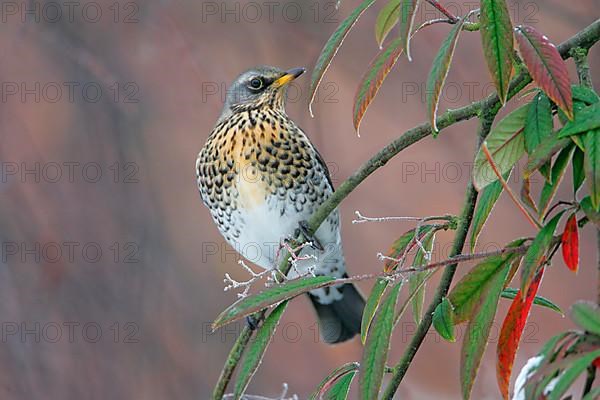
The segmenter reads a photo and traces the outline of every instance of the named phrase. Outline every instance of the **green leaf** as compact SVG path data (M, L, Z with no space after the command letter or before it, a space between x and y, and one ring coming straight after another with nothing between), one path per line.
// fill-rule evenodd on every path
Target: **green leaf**
M572 156L575 146L574 144L562 149L555 161L551 171L551 183L545 182L540 195L539 206L539 216L544 218L548 211L551 201L554 197L565 173Z
M427 107L429 118L434 136L434 138L438 130L436 123L436 117L441 91L448 73L455 49L463 26L467 17L463 17L458 23L456 23L442 44L432 64L427 81L426 89L427 95Z
M324 400L346 400L349 392L350 386L355 375L357 371L353 371L343 376L336 381L331 388L325 395Z
M598 211L600 208L600 129L596 129L590 131L585 134L584 139L585 154L584 161L584 171L587 179L586 179L590 193L591 202L594 209ZM598 112L600 113L600 108Z
M600 212L596 211L593 207L591 201L590 196L587 196L581 200L580 204L581 208L590 221L591 221L600 226Z
M425 282L431 277L435 270L424 270L426 271L412 273L409 277L409 285L410 293L415 293L412 302L413 317L417 325L421 322L425 293ZM413 261L413 265L416 269L427 264L427 260L422 250L423 249L418 249ZM427 252L430 252L433 246L435 234L435 231L430 232L422 242L423 246Z
M510 79L512 72L513 40L513 29L508 9L505 0L481 0L480 20L481 26L480 30L483 48L485 57L489 71L493 79L501 103L504 104L507 98Z
M587 104L581 101L577 100L573 102L573 110L574 116L581 112L581 111L587 107ZM559 120L563 126L569 122L570 120L564 112L559 108L557 114L559 118Z
M383 293L388 285L389 281L384 278L378 278L375 283L366 302L362 317L361 328L361 341L364 345L366 339L369 328L376 311L381 301Z
M478 237L503 190L503 186L499 180L497 180L486 187L480 192L473 218L470 243L471 252L474 252ZM504 180L508 182L512 169L503 175Z
M600 357L600 350L596 350L586 354L572 363L569 368L566 368L564 372L558 376L557 381L552 390L548 393L547 400L560 400L567 390L572 386L575 381L597 357Z
M583 301L579 301L571 307L571 316L574 322L578 325L585 330L600 336L600 310L597 305L587 302Z
M325 286L326 284L335 280L335 278L327 276L318 276L316 277L307 277L289 280L281 284L272 286L257 294L245 297L234 303L221 313L213 323L213 330L217 328L258 311L311 290Z
M329 39L323 48L315 65L311 79L309 109L312 116L312 106L318 87L322 80L324 75L331 63L334 57L351 29L356 23L365 10L373 4L376 0L364 0L339 26Z
M396 38L377 54L368 67L360 82L354 98L353 117L353 122L355 130L359 132L360 124L367 109L373 100L390 71L397 61L400 56L403 52L403 42L401 38Z
M380 11L378 14L375 25L375 38L378 45L381 48L384 41L388 34L397 23L400 15L400 6L403 0L390 0Z
M441 337L450 342L455 342L454 325L452 317L453 313L452 306L449 301L448 298L444 297L441 302L436 308L434 313L432 322L434 327Z
M591 89L585 86L579 85L572 85L572 95L574 101L580 101L588 105L600 102L600 97Z
M267 347L271 340L281 317L287 305L287 302L283 302L276 307L267 317L262 325L259 327L255 336L248 347L241 362L239 375L235 386L234 399L240 399L258 368L261 362Z
M325 399L338 400L346 399L347 391L352 380L360 365L356 362L349 362L337 368L324 379L320 383L315 391L310 395L309 400L320 400L323 398L323 394L326 394ZM344 382L344 378L349 377L348 383Z
M524 153L525 149L523 131L529 105L525 105L513 111L504 118L492 129L485 142L501 174L508 172L521 157ZM498 179L481 148L480 148L475 158L473 174L473 182L478 191L497 180Z
M379 308L369 330L362 357L359 380L359 391L360 399L365 400L376 399L382 383L385 366L389 349L394 319L394 313L396 304L400 290L402 284L396 284L390 291L387 297Z
M593 388L592 388L590 392L584 396L581 400L598 400L596 399L600 398L600 385L599 387Z
M530 155L529 159L524 171L524 177L527 178L531 176L533 172L545 164L559 151L571 143L572 142L568 138L558 139L557 131L543 138L541 142Z
M410 61L410 52L409 47L410 35L414 22L414 18L418 6L419 0L390 0L382 9L378 15L375 26L375 34L377 43L381 47L384 40L393 27L400 21L400 37L403 42L402 48L406 52Z
M548 98L543 92L539 92L530 103L524 129L525 141L525 147L528 154L531 154L544 138L553 132L553 120L550 100Z
M576 147L573 156L572 160L573 188L573 194L575 195L583 183L585 178L584 167L584 152L578 147Z
M600 103L595 103L584 108L575 114L575 119L572 121L568 121L559 133L559 138L564 138L569 136L586 132L593 129L600 128Z
M571 120L573 116L573 105L570 81L567 68L555 45L550 42L548 38L529 26L518 26L515 30L515 34L521 55L526 66L535 83L547 94L549 98L563 110Z
M547 223L542 228L538 233L523 258L523 261L521 267L521 292L526 293L538 269L545 261L545 256L552 242L554 233L559 221L565 210L562 210Z
M563 311L554 303L550 300L544 297L540 296L536 296L533 301L533 304L548 308L564 316ZM514 299L518 293L518 289L514 288L506 288L501 292L501 297L508 299Z
M396 313L394 320L394 326L397 324L402 317L404 313L412 303L413 298L414 298L417 293L417 291L413 291L415 292L409 293L409 295L404 300ZM424 285L427 281L423 281L420 285Z
M498 302L509 268L509 263L502 263L493 275L485 282L480 291L480 294L473 305L473 309L472 318L469 322L461 350L461 386L464 399L469 399L470 395L482 357L486 348L491 326L495 316Z
M500 256L492 256L487 258L473 268L465 275L461 279L449 293L448 298L453 307L454 319L455 324L461 323L472 318L474 314L474 310L482 295L482 292L488 282L489 282L504 268L508 269L510 262L515 256L514 253Z

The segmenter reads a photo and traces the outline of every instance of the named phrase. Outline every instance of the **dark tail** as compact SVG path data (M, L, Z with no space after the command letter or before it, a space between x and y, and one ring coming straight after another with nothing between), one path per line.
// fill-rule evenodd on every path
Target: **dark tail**
M313 296L309 294L312 303L317 313L322 340L330 344L343 342L350 339L355 335L360 332L361 326L362 315L365 304L364 299L353 284L345 284L339 289L342 295L342 299L328 304L322 304Z

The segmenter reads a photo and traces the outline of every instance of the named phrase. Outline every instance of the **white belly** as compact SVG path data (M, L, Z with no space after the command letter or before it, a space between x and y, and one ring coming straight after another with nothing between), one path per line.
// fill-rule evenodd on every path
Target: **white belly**
M289 215L281 216L280 208L276 206L270 201L240 212L238 217L242 220L240 234L239 238L233 244L236 250L249 261L263 268L268 269L275 267L276 258L281 244L283 240L291 238L298 226L302 216L297 214L297 218Z

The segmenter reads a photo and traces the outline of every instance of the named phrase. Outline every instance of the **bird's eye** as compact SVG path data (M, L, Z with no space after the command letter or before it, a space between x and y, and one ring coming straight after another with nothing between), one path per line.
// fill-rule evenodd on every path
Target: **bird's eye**
M264 84L262 79L257 77L250 80L249 87L254 90L258 90L262 88Z

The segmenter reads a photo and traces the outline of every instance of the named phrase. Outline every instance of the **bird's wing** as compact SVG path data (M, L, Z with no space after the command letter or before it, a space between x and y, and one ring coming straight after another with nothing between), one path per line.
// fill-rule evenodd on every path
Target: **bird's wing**
M329 169L328 168L326 163L321 155L314 145L313 144L313 148L317 157L317 162L321 165L325 172L326 178L330 186L332 191L335 191L332 181Z

